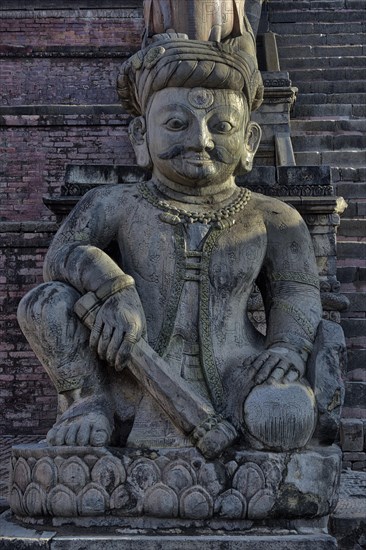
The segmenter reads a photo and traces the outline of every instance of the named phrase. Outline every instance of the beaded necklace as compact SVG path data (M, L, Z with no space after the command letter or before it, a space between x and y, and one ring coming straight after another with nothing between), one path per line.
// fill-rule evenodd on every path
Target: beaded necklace
M205 224L213 224L222 229L235 225L235 215L244 209L251 197L251 190L244 188L240 188L237 197L230 203L226 206L215 210L199 211L194 211L178 207L171 204L165 199L160 198L151 191L145 183L141 183L138 187L139 194L152 205L163 211L159 218L164 222L174 225L181 223L187 223L191 224L197 222Z

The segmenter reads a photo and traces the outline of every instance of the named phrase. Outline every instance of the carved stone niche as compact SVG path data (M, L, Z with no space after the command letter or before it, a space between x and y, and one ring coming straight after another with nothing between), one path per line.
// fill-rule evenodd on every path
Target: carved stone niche
M278 528L297 529L301 517L301 527L315 530L326 527L326 518L336 505L341 452L337 446L308 448L300 452L280 453L232 449L217 459L208 462L195 448L150 450L80 447L49 447L44 442L37 445L20 445L13 448L10 505L16 516L24 521L43 523L85 525L97 524L103 517L103 525L116 525L138 528L207 527L213 529L246 529L274 525Z
M66 217L84 194L90 190L101 185L129 184L147 181L150 177L149 172L136 165L66 165L65 182L61 187L61 191L60 196L45 196L43 199L44 204L56 215L56 218L59 223Z

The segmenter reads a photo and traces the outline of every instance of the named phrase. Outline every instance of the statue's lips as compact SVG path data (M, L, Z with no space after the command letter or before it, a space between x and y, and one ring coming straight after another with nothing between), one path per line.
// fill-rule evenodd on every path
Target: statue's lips
M195 165L200 166L207 164L211 164L213 161L213 159L209 157L205 156L187 156L183 157L183 159L187 163Z

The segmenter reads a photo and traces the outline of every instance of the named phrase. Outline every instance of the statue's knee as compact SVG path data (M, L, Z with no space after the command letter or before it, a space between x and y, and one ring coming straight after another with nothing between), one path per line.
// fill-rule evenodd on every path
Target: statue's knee
M316 423L316 401L311 388L301 383L292 383L290 384L265 384L255 387L249 395L244 404L244 430L251 445L258 449L280 451L287 451L303 447L307 444L313 435Z
M68 317L80 295L73 287L61 282L50 282L39 285L27 293L20 301L17 314L19 324L25 334L34 327L42 323L51 318L60 320L61 321Z

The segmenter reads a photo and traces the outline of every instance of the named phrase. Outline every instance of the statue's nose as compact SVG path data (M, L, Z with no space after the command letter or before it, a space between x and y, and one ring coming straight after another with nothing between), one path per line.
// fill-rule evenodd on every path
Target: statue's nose
M212 150L214 147L214 143L210 132L205 123L200 123L202 124L198 124L193 128L188 141L189 148L196 151Z

